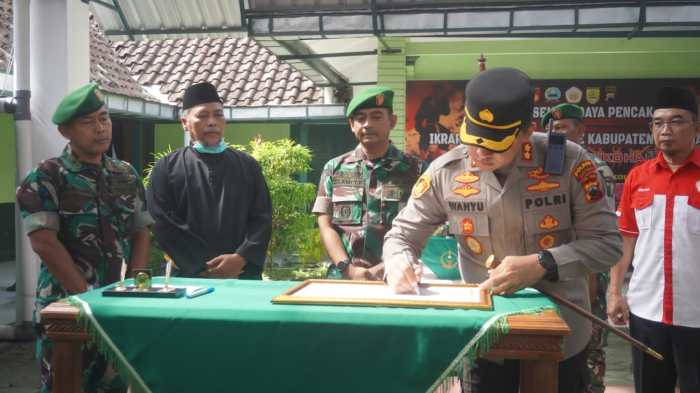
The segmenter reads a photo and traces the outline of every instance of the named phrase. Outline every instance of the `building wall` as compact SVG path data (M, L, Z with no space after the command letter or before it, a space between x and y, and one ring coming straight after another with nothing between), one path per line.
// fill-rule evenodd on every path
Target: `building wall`
M478 59L482 53L487 59L487 68L509 66L521 69L534 79L603 78L687 78L700 76L700 38L583 38L561 39L490 39L472 40L395 38L386 41L391 47L402 49L398 54L380 54L378 64L378 83L399 86L401 78L405 80L469 80L478 70ZM392 133L392 140L403 142L404 127L405 89L394 100L395 110L399 116L399 123ZM397 66L403 62L403 68Z
M0 114L0 153L0 261L10 260L14 259L14 216L15 186L15 170L16 166L15 151L15 129L13 116L9 114Z
M10 203L14 203L15 197L15 175L16 162L15 149L16 145L15 140L15 128L13 116L9 114L0 114L0 141L3 141L0 144L0 204Z

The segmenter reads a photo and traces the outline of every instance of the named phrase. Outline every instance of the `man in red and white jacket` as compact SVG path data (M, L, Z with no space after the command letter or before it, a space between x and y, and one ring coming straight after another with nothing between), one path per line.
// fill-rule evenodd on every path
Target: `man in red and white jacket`
M697 100L695 94L686 89L667 87L660 91L650 126L658 156L635 167L626 178L618 212L620 230L623 237L623 256L611 272L611 280L608 292L608 315L615 324L629 323L631 335L643 342L664 356L665 361L658 361L636 349L633 350L633 369L636 393L672 393L678 381L681 393L700 392L700 151L696 146L696 139L700 132ZM626 299L622 295L622 285L631 261L634 267Z

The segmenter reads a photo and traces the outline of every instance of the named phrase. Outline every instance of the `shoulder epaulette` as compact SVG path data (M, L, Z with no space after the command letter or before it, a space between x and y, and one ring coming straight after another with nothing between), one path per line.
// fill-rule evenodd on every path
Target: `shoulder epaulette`
M456 147L445 153L433 161L430 165L431 170L436 170L445 167L451 163L457 161L465 159L467 156L466 145L461 145Z

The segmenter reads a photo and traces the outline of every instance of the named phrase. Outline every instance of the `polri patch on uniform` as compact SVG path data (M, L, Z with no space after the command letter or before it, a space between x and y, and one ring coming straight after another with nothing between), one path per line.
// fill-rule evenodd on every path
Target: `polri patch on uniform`
M426 192L430 189L431 185L431 180L429 175L425 174L420 176L416 183L415 183L413 187L411 196L415 199L419 198Z
M555 228L559 226L559 221L553 216L548 214L543 217L543 218L538 225L539 228L545 230L550 230Z
M595 202L600 200L604 197L604 193L600 183L596 177L594 179L586 181L582 184L584 190L585 200L588 202Z
M522 144L521 155L521 159L524 161L531 161L533 156L533 147L531 143L530 142L526 142Z
M472 236L465 236L465 244L466 242L468 248L476 255L480 255L483 251L483 249L481 244L477 239Z
M591 160L584 160L577 165L572 171L572 175L580 182L582 182L587 178L591 176L596 174L596 167Z
M473 221L469 218L464 218L462 221L461 225L462 233L469 235L473 234L474 230L474 226Z
M551 234L548 234L541 237L538 242L539 245L542 250L551 248L554 246L555 242L555 236Z
M467 184L458 187L454 189L453 190L454 193L464 197L468 197L479 194L480 193L480 189L476 188L471 185Z

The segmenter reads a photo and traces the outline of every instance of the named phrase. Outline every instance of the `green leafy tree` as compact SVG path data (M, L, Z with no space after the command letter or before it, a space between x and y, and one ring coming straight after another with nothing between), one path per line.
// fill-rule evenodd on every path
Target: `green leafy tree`
M270 141L264 141L258 138L254 140L246 147L236 147L243 149L253 156L260 164L270 192L272 203L272 235L268 251L265 273L273 279L300 279L318 276L322 276L322 267L318 265L322 255L320 236L315 226L315 216L309 211L316 195L316 185L296 181L294 177L303 174L311 169L310 165L312 154L309 148L295 143L289 139Z

